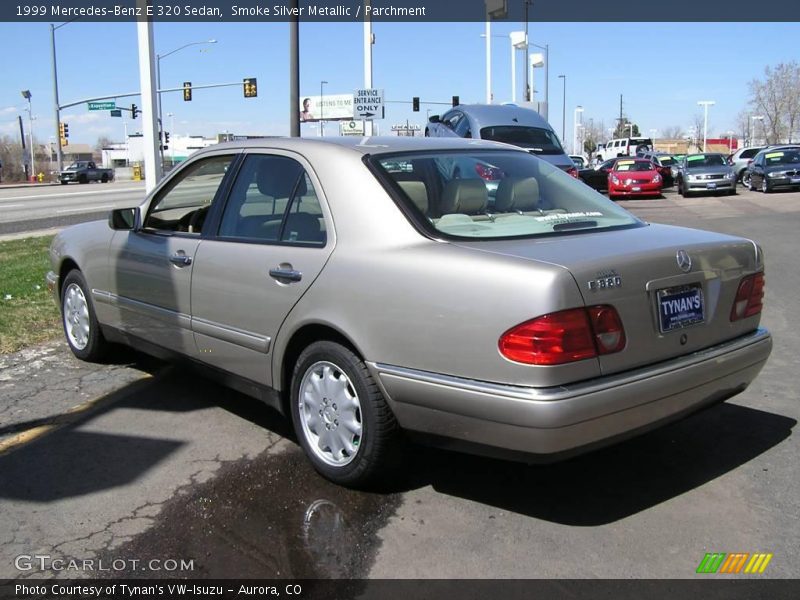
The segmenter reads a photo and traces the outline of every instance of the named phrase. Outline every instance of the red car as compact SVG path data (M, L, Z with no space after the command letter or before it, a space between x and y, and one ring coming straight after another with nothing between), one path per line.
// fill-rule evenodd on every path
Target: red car
M660 196L663 183L663 179L657 167L647 159L621 159L616 161L608 175L608 194L610 199L622 197Z

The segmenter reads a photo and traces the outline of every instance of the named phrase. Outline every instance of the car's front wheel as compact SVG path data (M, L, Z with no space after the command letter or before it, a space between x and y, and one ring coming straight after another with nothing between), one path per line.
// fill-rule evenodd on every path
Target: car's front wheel
M766 194L771 192L772 191L770 187L766 177L763 177L761 184L761 191Z
M81 272L76 269L69 272L63 283L61 295L62 323L67 341L72 352L77 358L87 361L97 361L103 358L107 353L108 344L102 335L91 298L89 288Z
M304 451L317 471L330 480L341 485L360 487L374 483L384 474L397 455L399 440L399 429L393 414L363 361L347 347L331 341L319 341L308 346L298 358L293 372L291 388L291 411L295 432Z

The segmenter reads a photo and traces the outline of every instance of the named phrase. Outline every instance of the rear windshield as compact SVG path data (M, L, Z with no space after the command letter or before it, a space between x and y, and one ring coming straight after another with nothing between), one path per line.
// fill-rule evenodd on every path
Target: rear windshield
M723 156L719 155L691 155L686 157L687 165L690 168L694 168L714 166L723 166L727 164Z
M661 165L662 166L670 166L676 163L675 159L669 156L659 156L657 158Z
M766 152L765 159L767 166L782 164L794 164L800 162L800 154L798 151L789 150L785 151Z
M552 155L565 153L555 133L547 129L527 126L515 126L503 125L499 126L484 127L480 131L481 139L507 143L526 148L538 154Z
M460 239L504 239L602 230L643 225L638 219L585 184L533 155L517 151L473 151L463 152L444 151L373 157L370 161L385 184L401 198L406 212L424 229L436 237Z
M649 171L653 170L653 165L648 161L635 161L623 160L617 162L614 169L616 171Z

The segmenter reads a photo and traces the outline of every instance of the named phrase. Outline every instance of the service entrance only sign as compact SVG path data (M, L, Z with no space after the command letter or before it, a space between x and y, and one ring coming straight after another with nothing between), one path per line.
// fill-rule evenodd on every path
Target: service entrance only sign
M384 118L384 89L357 89L354 93L354 119L365 119L372 120Z

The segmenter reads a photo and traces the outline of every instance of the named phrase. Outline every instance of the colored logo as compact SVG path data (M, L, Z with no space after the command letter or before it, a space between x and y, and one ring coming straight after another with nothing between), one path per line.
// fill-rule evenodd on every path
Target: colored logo
M696 573L705 574L760 574L764 572L767 566L773 557L773 553L706 553L700 564L697 568Z

